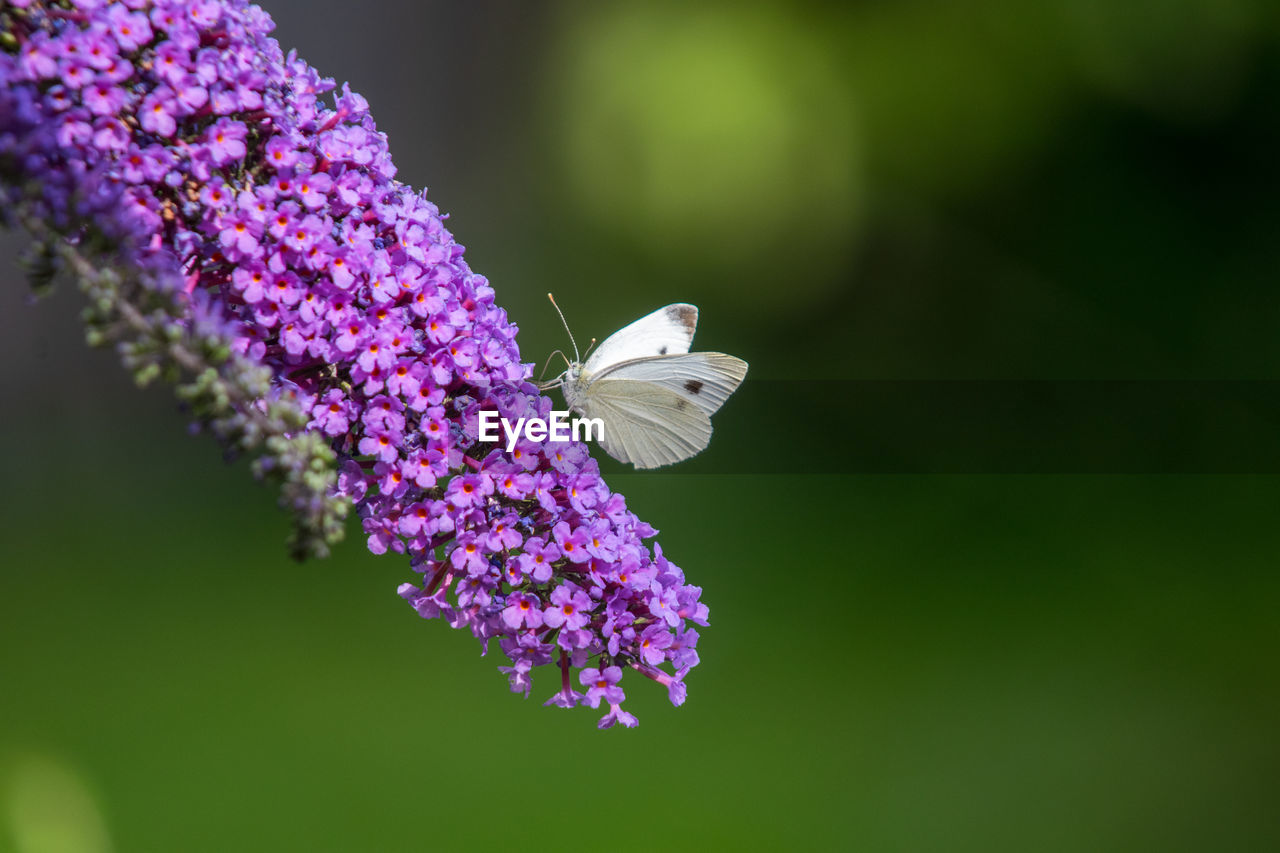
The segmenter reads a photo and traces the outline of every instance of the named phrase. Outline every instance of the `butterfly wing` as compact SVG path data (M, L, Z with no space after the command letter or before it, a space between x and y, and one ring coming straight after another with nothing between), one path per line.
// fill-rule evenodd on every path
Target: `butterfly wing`
M594 382L607 381L637 381L653 384L666 389L694 403L708 416L716 412L744 379L749 365L741 359L721 353L699 352L674 355L657 356L635 359L608 366L590 377Z
M590 356L583 367L583 374L594 373L616 363L653 356L687 353L691 346L697 323L698 313L696 306L684 303L676 303L661 308L633 322L606 338Z
M649 469L671 464L695 455L708 445L712 431L709 417L701 408L675 392L658 384L633 380L599 379L588 384L577 402L579 411L587 418L600 418L605 426L599 443L611 457L640 469Z

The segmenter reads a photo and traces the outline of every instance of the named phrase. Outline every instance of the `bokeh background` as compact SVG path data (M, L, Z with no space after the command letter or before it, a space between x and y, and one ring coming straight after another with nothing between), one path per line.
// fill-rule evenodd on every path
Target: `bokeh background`
M523 701L468 636L419 619L394 593L410 574L402 558L370 556L356 534L328 561L290 563L273 497L205 438L191 438L167 391L135 392L112 354L83 346L73 287L28 306L19 271L6 260L0 312L0 851L560 849L1268 850L1280 847L1279 479L1265 475L992 473L814 474L840 441L790 417L792 399L847 380L1270 379L1280 378L1280 7L1269 0L968 0L964 2L735 3L269 0L280 42L368 98L406 183L427 188L517 324L526 360L539 361L565 340L544 293L554 290L580 340L605 334L662 303L691 300L703 310L698 345L747 357L753 378L716 418L719 447L802 461L803 475L660 473L610 476L712 607L687 705L672 709L656 686L626 679L639 729L596 732L592 712L540 708L548 677ZM5 237L0 257L15 258L22 241Z

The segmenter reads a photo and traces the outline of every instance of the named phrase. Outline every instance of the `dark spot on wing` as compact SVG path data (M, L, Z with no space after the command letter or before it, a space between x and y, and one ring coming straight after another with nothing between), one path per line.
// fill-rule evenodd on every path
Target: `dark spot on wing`
M704 386L703 382L699 380L687 380L683 387L692 394L699 394Z
M668 346L664 345L660 348L659 353L659 355L666 355L668 351Z
M694 334L697 323L697 310L694 306L686 304L676 304L667 307L667 315L671 321L682 325L691 339Z
M678 410L682 412L687 409L689 405L688 401L682 398L678 398L676 402L677 411Z

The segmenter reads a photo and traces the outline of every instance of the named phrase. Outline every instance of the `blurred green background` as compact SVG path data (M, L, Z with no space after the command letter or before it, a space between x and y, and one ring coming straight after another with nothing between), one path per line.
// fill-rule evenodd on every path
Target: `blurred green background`
M1280 639L1276 476L720 476L667 473L611 476L712 607L687 705L672 709L655 685L626 680L639 729L597 733L592 712L539 708L553 684L544 674L528 702L513 694L471 637L416 617L394 591L410 574L402 558L370 556L357 535L326 562L291 564L273 497L204 438L190 438L166 391L134 392L112 354L85 350L69 287L31 308L12 266L0 316L0 439L7 450L0 493L0 851L560 849L1171 850L1273 850L1280 846ZM543 295L554 290L580 340L605 334L667 301L693 301L703 310L698 345L748 358L754 379L1274 379L1280 376L1280 163L1280 9L1266 0L1088 0L717 4L290 2L268 2L282 44L367 97L406 182L429 191L521 330L524 358L539 362L565 338ZM735 420L733 400L716 419L717 433L751 437L763 455L830 454L789 417L784 383L747 384L739 394L775 393L774 418Z

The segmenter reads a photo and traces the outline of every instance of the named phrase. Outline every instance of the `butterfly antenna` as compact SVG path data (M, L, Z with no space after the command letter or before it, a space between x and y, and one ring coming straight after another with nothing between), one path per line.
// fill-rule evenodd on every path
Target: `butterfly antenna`
M558 354L567 361L567 359L561 350L557 349L550 354L543 367L538 380L539 384L541 384L550 362L554 356Z
M575 354L575 361L581 362L581 360L576 343L561 310L556 303L552 294L548 292L548 297L558 314L574 348Z
M591 351L597 343L597 339L593 337L587 349L583 354L583 358L588 357Z

